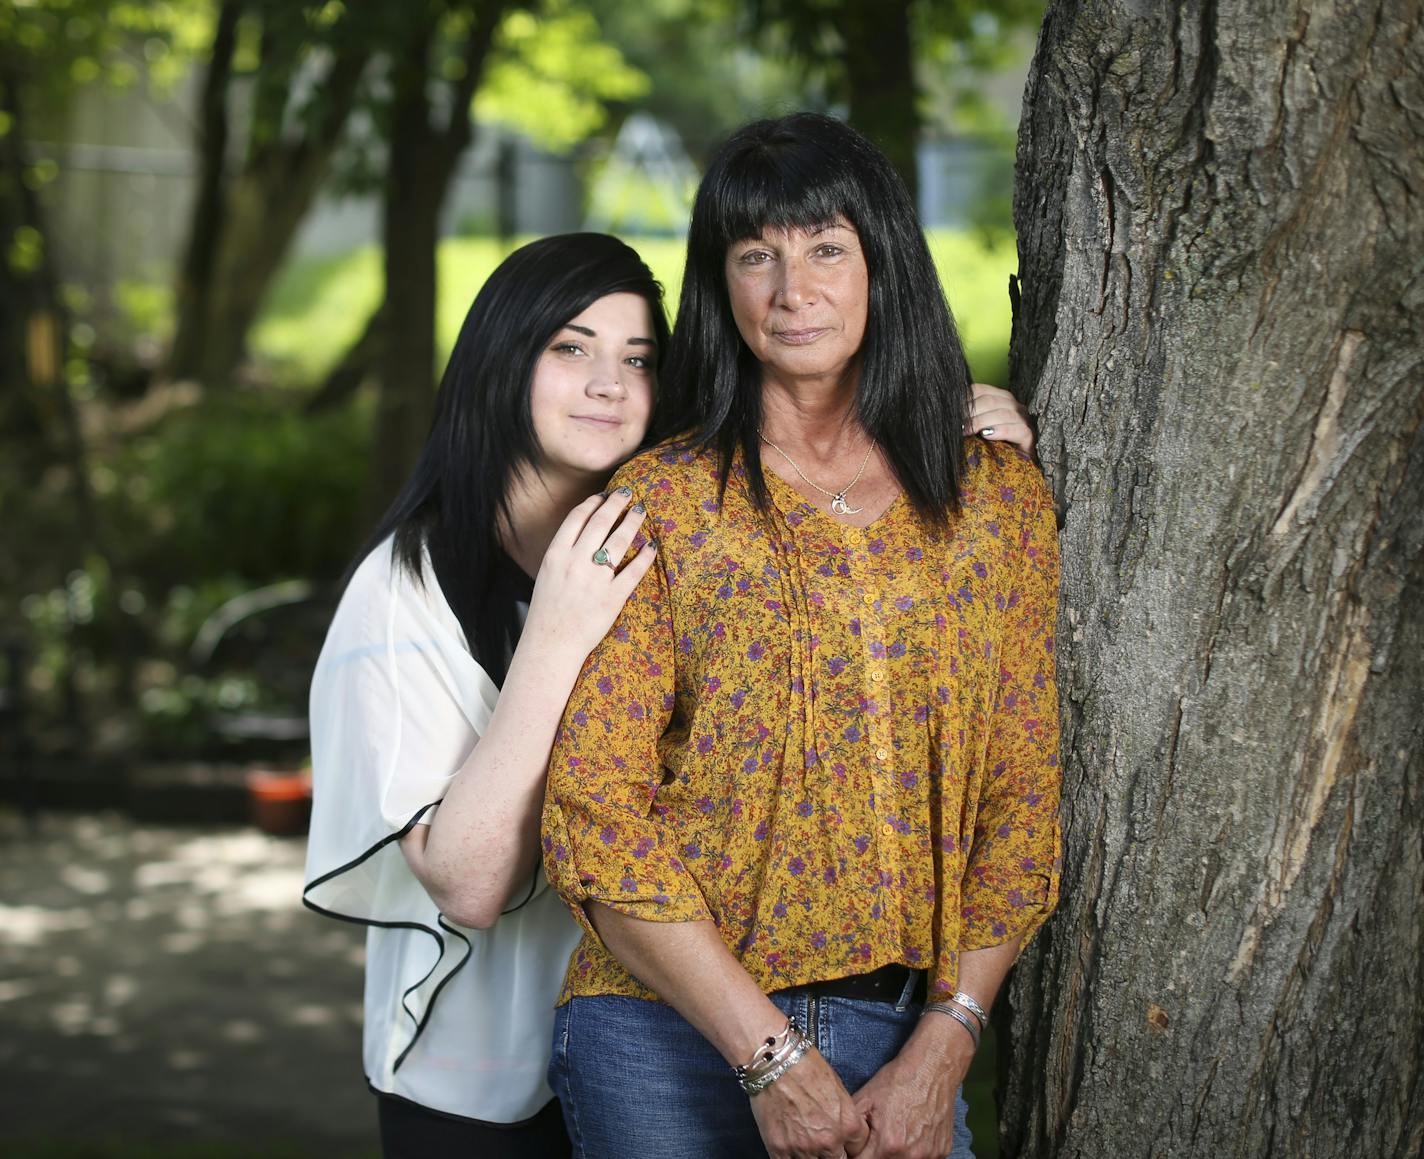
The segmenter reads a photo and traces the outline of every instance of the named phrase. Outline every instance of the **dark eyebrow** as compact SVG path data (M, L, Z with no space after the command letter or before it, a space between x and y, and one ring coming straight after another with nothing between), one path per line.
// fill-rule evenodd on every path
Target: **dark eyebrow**
M596 332L592 329L567 322L562 329L572 330L591 338L596 337ZM656 341L650 338L640 337L632 337L627 340L627 344L656 347Z

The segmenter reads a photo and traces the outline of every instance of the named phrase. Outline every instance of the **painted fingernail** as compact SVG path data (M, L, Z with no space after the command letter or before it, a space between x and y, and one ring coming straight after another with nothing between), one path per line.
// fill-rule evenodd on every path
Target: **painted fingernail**
M639 502L633 505L631 509L633 513L644 513L646 509L643 503Z
M630 496L632 493L630 488L626 486L621 486L616 490L619 495Z

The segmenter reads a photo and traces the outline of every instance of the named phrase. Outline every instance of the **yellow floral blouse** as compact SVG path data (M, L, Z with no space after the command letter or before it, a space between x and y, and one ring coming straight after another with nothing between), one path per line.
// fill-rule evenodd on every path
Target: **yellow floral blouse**
M712 920L741 963L766 991L866 972L894 962L929 970L932 991L955 988L959 952L1032 935L1056 903L1059 871L1059 728L1053 651L1059 556L1051 498L1037 467L1009 447L975 440L970 445L961 513L940 533L923 526L903 493L870 528L856 529L817 509L771 471L765 472L774 507L769 523L750 507L737 465L720 505L713 457L655 449L629 461L614 479L646 504L658 559L585 666L568 704L550 762L543 842L547 874L586 929L571 962L563 994L657 997L635 980L593 933L580 906L591 898L636 917L656 921Z

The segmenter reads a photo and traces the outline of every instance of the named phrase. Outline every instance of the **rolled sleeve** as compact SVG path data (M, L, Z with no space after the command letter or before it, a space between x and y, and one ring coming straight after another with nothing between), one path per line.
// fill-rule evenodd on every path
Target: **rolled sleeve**
M989 948L1021 937L1025 947L1057 904L1061 859L1059 812L1061 773L1059 759L1059 709L1055 673L1055 630L1059 574L1057 531L1050 493L1035 468L1024 479L1025 509L1017 546L1016 577L1003 591L1004 619L999 651L1000 675L995 709L990 722L982 789L961 894L959 950Z
M624 607L612 630L590 655L570 697L551 756L543 819L543 849L547 875L587 932L596 938L583 907L591 899L643 920L670 922L710 919L712 915L700 889L680 859L675 835L665 825L655 796L664 776L658 743L670 721L675 700L673 632L666 575L659 561L650 569Z

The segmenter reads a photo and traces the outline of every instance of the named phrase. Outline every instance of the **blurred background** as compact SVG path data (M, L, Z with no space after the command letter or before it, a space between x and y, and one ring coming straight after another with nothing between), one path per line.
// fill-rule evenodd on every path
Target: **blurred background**
M846 117L883 146L911 184L977 379L1005 383L1015 251L1010 216L1014 133L1042 0L362 0L361 4L289 0L0 0L0 991L0 1150L7 1155L374 1154L373 1117L358 1065L361 934L300 911L307 680L332 606L332 585L409 468L429 420L434 385L470 300L503 254L537 235L589 228L617 233L644 254L676 308L688 207L705 159L729 130L753 117L811 107ZM984 1058L978 1152L992 1156L992 1057Z

